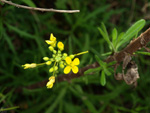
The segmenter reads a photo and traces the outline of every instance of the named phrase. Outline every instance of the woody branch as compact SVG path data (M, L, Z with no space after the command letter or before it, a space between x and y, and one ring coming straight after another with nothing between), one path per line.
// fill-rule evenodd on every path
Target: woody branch
M30 10L33 10L45 12L51 12L64 13L76 13L81 11L79 10L59 10L51 8L50 9L42 8L38 8L26 6L17 4L10 1L4 0L0 0L2 3L5 3L16 7Z

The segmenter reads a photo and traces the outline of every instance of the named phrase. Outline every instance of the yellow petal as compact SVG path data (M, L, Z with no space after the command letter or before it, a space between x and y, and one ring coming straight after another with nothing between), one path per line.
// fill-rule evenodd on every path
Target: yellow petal
M70 57L66 57L65 60L67 64L71 64L72 61Z
M46 86L48 87L46 88L52 88L53 87L53 83L49 81Z
M53 37L55 36L51 33L50 37L50 41L56 41L56 37Z
M75 58L72 63L72 65L79 65L80 63L79 59L77 58Z
M49 79L49 82L54 83L55 81L55 76L51 76Z
M44 41L48 44L53 44L53 41L47 40Z
M67 74L71 71L71 67L70 66L66 66L64 70L64 73Z
M64 50L64 44L62 42L58 42L57 46L61 51Z
M72 69L73 73L76 73L74 74L78 73L79 70L77 66L73 66Z

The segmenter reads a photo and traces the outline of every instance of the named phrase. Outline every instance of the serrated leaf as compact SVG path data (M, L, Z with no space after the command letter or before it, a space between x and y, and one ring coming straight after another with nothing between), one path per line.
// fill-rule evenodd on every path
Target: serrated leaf
M103 87L106 83L105 72L103 70L101 73L100 82Z

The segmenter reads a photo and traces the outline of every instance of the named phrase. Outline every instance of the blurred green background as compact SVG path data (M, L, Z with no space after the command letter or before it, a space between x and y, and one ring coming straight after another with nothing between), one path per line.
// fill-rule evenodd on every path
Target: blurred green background
M23 9L9 5L0 3L0 108L4 108L16 106L19 106L20 108L7 112L14 113L150 113L150 92L149 88L150 84L150 68L149 70L150 63L149 59L150 57L139 55L134 58L139 68L140 78L138 81L138 86L135 88L127 85L122 81L116 81L112 75L107 77L107 83L104 87L100 85L100 75L97 73L72 80L71 83L65 82L57 83L57 81L52 89L48 89L45 87L34 89L27 89L24 87L46 80L50 75L48 69L51 67L45 66L34 69L25 70L20 66L26 63L33 63L31 62L39 63L43 62L42 57L51 55L45 42L49 37L50 33L53 33L56 38L65 44L65 52L70 53L68 54L89 50L90 53L80 56L81 63L79 67L83 67L96 61L93 55L97 55L102 59L106 59L101 54L109 51L108 46L97 29L103 21L110 35L113 28L116 27L119 32L126 31L133 23L142 18L146 20L146 25L143 30L144 31L149 27L150 23L149 18L150 20L150 1L146 0L12 0L13 2L33 7L39 7L61 9L76 9L80 10L80 13L69 14L63 13L41 12ZM21 91L15 91L20 87L24 89Z

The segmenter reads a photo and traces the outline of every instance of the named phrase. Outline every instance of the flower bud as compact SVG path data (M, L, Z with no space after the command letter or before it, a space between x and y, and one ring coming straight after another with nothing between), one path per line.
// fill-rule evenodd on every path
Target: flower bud
M73 59L75 55L71 55L69 56L72 60Z
M49 71L50 73L54 71L53 67L49 69Z
M64 53L63 56L66 57L68 56L67 53Z
M56 72L58 70L58 66L56 66L54 68Z
M50 59L47 57L43 57L44 62L45 61L48 61Z
M58 52L55 50L53 50L53 53L56 54Z
M55 49L51 46L49 46L49 50L52 51Z
M64 68L64 64L60 63L59 67L60 65L60 68Z
M51 65L52 62L51 61L47 61L46 63L47 65Z
M62 51L58 50L58 54L61 54L61 52Z

